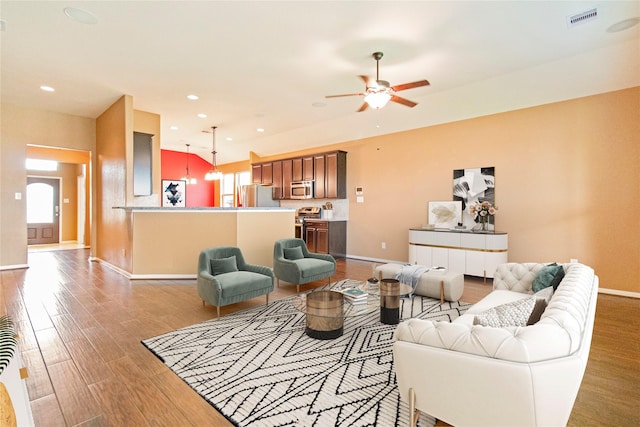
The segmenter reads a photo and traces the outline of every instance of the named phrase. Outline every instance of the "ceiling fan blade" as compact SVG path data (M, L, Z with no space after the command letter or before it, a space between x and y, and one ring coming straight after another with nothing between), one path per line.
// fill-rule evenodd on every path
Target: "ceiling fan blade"
M333 98L340 97L357 96L363 96L366 94L362 93L354 93L350 94L332 95L325 96L325 98Z
M430 83L426 80L422 80L414 82L397 85L392 87L393 90L397 92L401 91L418 87L430 85Z
M363 75L359 75L360 78L365 82L366 88L368 88L372 86L371 84L373 80L372 81L371 77Z
M393 94L390 100L391 101L413 108L411 107L413 107L417 105L418 104L414 102L404 98L399 97Z
M369 106L367 102L364 102L362 106L357 110L357 112L361 112L365 111L368 107Z

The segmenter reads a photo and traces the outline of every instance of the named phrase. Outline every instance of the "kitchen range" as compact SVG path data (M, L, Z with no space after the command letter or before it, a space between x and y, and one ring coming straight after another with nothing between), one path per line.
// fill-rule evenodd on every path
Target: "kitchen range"
M296 211L295 222L295 237L304 239L304 219L319 219L321 216L321 208L317 207L301 207Z

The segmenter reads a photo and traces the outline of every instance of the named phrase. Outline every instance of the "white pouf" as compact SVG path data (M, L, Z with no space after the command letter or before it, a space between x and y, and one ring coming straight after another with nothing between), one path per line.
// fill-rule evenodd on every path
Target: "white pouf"
M461 298L464 288L464 274L453 272L447 270L443 272L431 271L427 271L421 275L415 290L413 294L435 298L439 298L442 304L445 301L457 301ZM375 275L380 279L395 278L397 273L402 269L403 265L390 263L377 266L375 269Z

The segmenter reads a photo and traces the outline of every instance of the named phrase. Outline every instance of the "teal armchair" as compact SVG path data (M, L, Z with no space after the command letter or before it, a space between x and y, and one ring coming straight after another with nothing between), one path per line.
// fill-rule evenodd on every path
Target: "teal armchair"
M331 277L336 272L336 261L330 254L318 254L309 252L304 241L298 238L278 239L274 245L274 254L273 267L278 286L279 288L279 281L282 280L296 285L296 291L299 292L301 284L305 284L314 281L326 278L330 281Z
M266 295L266 301L268 305L268 294L274 289L274 274L270 267L253 265L246 262L240 249L236 247L224 246L205 249L200 252L198 263L197 290L204 303L207 302L217 307L218 318L220 314L220 307L242 301L254 298L261 295Z

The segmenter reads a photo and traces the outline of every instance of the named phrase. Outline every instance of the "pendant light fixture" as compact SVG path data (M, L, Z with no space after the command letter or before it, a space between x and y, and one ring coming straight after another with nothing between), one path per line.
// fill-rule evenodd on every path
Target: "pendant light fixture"
M211 126L212 140L212 166L210 170L206 173L205 178L206 181L220 180L222 177L222 172L217 168L216 161L216 155L217 153L215 143L215 136L216 126Z
M197 179L192 177L190 177L189 160L190 154L189 150L190 144L186 143L187 151L186 171L186 175L182 178L182 180L186 181L187 184L197 184Z

